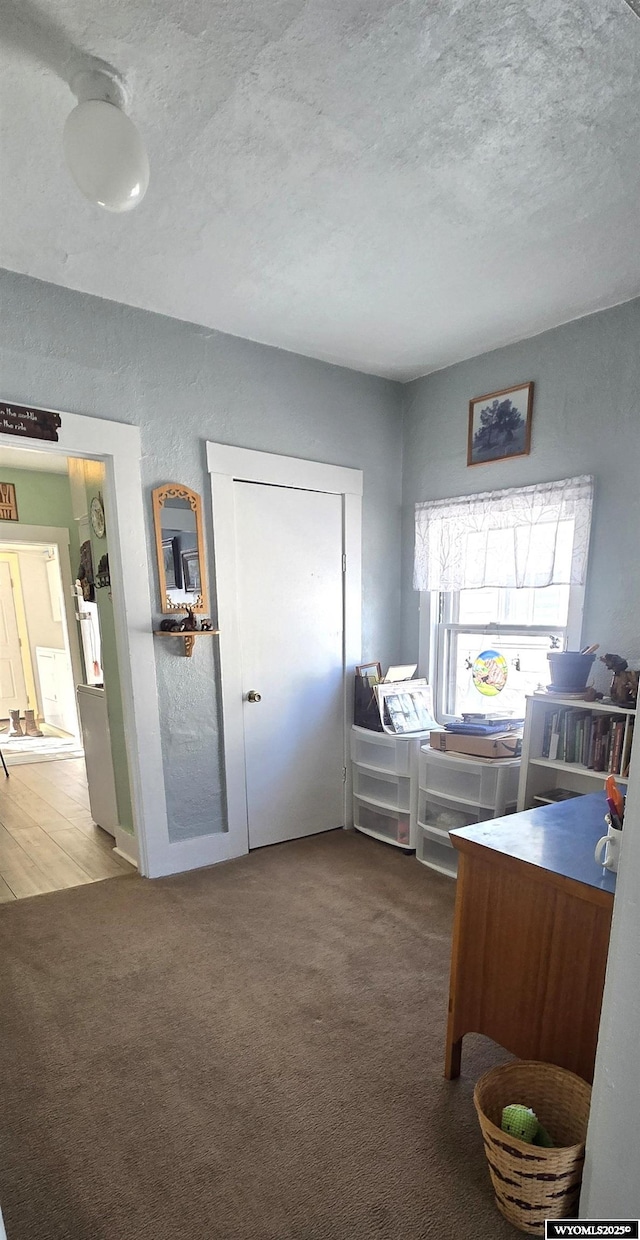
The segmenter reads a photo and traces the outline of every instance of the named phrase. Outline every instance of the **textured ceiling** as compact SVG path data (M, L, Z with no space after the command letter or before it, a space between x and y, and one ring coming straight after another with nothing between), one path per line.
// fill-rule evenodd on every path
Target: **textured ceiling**
M622 0L403 0L52 0L39 10L31 0L1 0L2 132L0 265L59 284L375 373L407 379L640 293L640 21ZM148 195L141 207L126 216L110 216L82 200L62 166L61 129L73 102L66 80L84 53L106 59L124 74L133 92L131 111L145 138L153 171Z

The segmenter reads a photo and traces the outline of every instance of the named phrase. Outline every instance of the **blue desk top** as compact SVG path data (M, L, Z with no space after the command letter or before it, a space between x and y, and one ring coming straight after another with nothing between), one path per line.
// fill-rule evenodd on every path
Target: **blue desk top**
M595 845L607 829L604 819L608 809L605 792L601 791L561 802L551 804L451 831L452 844L459 837L606 892L615 893L616 874L596 864L594 857Z

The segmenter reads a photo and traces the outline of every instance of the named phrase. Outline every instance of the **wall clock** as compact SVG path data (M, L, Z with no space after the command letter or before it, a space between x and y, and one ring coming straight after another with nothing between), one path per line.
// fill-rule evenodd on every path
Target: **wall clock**
M106 530L104 510L101 497L99 494L92 499L90 507L90 520L94 534L99 538L104 538Z

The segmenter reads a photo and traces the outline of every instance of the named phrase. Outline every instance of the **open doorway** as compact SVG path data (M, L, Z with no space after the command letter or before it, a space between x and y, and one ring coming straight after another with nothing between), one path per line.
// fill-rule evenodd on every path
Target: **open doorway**
M9 775L0 770L0 900L13 899L132 872L132 866L117 846L117 832L134 831L109 571L108 540L102 505L104 463L3 446L0 450L0 493L10 495L14 503L0 508L0 746Z
M51 543L16 542L4 537L0 528L0 740L5 756L16 762L53 759L64 756L83 756L75 694L75 680L64 603L63 585L58 547Z

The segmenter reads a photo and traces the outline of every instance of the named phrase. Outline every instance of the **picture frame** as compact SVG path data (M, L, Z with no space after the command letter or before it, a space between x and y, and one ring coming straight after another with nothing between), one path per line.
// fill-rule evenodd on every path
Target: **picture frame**
M0 481L0 521L19 521L16 497L15 484Z
M201 590L201 580L199 554L197 549L184 551L182 554L182 571L185 591L191 593L195 593L199 594Z
M380 683L382 679L382 670L380 662L373 662L362 665L357 665L355 669L356 675L366 682L371 689L375 684Z
M174 538L162 540L162 550L166 589L182 589L182 568L180 556L178 538Z
M534 383L530 381L470 399L469 405L467 466L484 464L519 456L528 455L530 451Z

